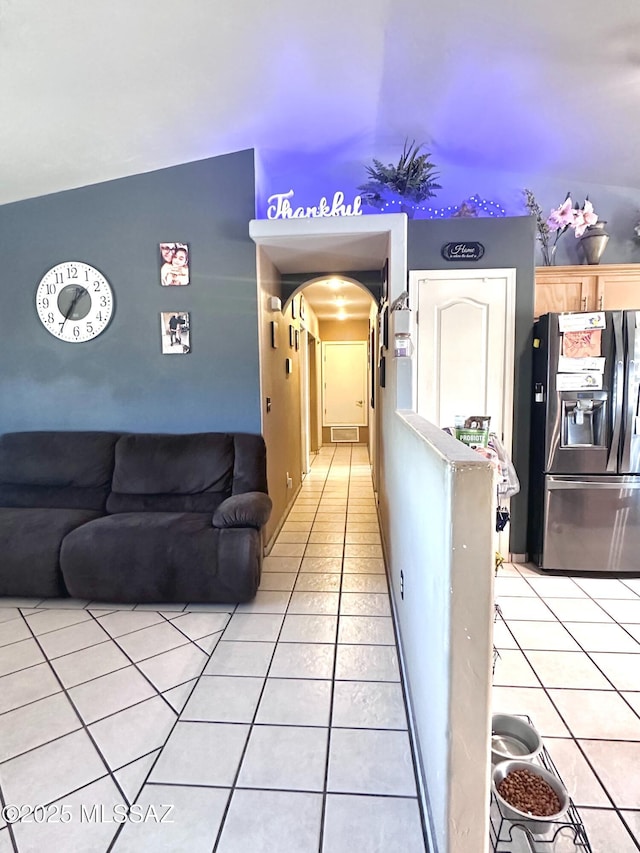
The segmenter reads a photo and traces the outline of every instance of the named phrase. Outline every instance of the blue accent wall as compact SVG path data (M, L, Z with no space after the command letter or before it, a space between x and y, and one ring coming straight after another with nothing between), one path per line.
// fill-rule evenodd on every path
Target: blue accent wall
M0 431L48 429L109 429L139 431L182 432L214 430L260 432L256 253L247 228L255 213L255 174L253 149L139 175L0 206L0 302L3 320L0 336ZM112 285L116 307L109 327L93 341L74 345L57 340L43 327L36 313L35 294L38 281L50 267L67 260L81 261L97 267ZM191 285L180 287L160 286L158 242L183 241L189 244ZM191 313L191 352L184 355L161 355L160 312L173 310Z

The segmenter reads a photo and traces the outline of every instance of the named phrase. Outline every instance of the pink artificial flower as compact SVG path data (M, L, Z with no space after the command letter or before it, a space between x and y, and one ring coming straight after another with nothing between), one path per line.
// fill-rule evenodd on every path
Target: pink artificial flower
M575 216L574 225L576 238L580 238L588 226L593 225L598 221L598 216L594 213L592 204L589 200L585 200L583 208L575 211Z
M575 218L577 212L573 210L571 197L568 195L563 204L556 209L552 210L546 223L551 231L558 231L574 224Z

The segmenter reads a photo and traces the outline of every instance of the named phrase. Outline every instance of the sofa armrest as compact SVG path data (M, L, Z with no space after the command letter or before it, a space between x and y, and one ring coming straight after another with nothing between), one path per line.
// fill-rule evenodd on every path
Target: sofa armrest
M218 506L213 515L212 520L213 526L218 528L241 527L251 527L259 529L267 522L271 513L272 505L271 499L266 493L253 491L232 496L226 499Z

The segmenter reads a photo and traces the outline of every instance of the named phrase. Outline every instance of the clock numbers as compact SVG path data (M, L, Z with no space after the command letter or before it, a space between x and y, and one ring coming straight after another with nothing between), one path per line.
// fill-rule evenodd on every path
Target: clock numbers
M113 294L109 283L100 271L83 262L67 261L49 269L38 283L35 300L38 317L46 329L55 337L67 343L81 343L93 339L105 330L111 319L114 308Z

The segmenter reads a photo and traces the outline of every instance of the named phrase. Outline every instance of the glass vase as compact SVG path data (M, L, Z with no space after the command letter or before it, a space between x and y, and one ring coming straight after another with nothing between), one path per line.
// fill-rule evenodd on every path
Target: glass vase
M555 255L556 257L557 244L549 246L541 246L542 250L543 266L551 266L555 265Z

